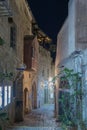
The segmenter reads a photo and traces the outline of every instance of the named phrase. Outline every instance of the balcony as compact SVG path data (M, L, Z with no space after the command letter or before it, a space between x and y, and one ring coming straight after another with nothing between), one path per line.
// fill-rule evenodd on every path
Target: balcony
M5 16L12 16L12 14L11 10L9 6L9 1L7 0L0 0L0 17Z
M24 65L25 63L27 67L26 68L27 71L37 71L37 51L35 50L37 50L36 46L37 42L36 44L35 39L33 36L26 36L24 39Z

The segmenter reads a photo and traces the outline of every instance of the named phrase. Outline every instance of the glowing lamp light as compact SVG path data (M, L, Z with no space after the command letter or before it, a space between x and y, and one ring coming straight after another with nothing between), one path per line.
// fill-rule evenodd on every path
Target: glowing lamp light
M26 69L26 65L25 64L21 64L20 67L16 68L16 70L23 71Z
M49 82L53 81L52 80L52 77L49 77Z

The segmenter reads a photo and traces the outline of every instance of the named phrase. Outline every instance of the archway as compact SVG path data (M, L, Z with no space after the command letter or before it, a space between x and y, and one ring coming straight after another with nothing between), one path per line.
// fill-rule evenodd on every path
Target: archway
M37 94L36 85L35 82L32 86L32 107L33 109L37 108Z
M29 100L28 96L29 98L29 93L27 88L25 88L24 91L24 110L25 114L28 113L29 109Z

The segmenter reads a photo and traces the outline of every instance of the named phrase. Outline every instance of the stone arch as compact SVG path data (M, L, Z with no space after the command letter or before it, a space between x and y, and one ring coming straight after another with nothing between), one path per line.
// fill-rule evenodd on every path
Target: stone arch
M37 108L37 94L36 83L34 82L32 86L32 107L33 109Z
M24 110L25 114L28 113L29 109L29 92L27 88L25 88L24 91Z

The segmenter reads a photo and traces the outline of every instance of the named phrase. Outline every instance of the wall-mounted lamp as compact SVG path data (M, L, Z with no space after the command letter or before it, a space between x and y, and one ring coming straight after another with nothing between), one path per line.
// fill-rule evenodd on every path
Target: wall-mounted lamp
M16 70L23 71L26 69L26 65L25 64L21 64L17 69L16 67Z

